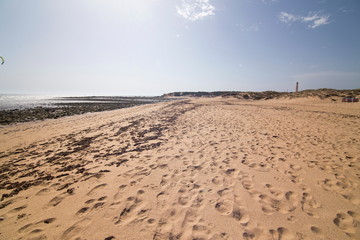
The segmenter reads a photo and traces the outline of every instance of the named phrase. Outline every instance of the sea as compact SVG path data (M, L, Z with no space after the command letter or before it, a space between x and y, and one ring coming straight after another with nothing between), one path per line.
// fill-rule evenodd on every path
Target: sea
M56 103L57 104L72 103L96 102L117 103L133 101L151 102L155 102L162 101L157 97L138 97L134 96L130 97L112 96L70 96L46 95L39 95L7 94L0 94L0 110L4 110L23 109L41 107L57 107Z
M0 110L4 110L21 109L38 107L42 106L43 107L49 107L53 104L54 98L55 100L57 96L34 95L9 94L0 94Z

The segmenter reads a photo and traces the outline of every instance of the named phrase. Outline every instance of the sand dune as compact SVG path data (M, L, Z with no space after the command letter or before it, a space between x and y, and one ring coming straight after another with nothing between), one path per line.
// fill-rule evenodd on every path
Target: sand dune
M132 108L1 127L0 166L0 239L156 239L233 239L360 239L360 104L335 102L310 99L251 101L228 98L203 98L141 106Z

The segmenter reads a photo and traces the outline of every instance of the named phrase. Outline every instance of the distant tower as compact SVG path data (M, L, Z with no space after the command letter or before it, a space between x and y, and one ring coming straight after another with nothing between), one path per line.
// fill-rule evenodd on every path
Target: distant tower
M300 83L296 82L296 92L298 92L299 88L299 84Z

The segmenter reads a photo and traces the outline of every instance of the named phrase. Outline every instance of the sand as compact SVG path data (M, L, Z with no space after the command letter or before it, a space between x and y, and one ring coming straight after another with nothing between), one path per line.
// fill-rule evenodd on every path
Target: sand
M335 102L316 99L305 99L254 101L247 101L230 98L203 98L148 105L131 108L0 127L0 239L120 239L124 240L147 239L316 239L360 239L360 104Z

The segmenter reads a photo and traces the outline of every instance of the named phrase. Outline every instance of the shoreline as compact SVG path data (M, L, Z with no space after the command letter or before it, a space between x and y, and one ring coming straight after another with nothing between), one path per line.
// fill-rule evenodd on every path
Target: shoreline
M100 112L132 107L147 104L152 104L158 102L168 101L170 100L157 97L102 97L98 96L96 97L66 97L51 99L48 101L58 101L45 106L29 107L21 109L0 110L0 125L8 125L13 123L28 122L49 119L57 119L62 117L82 114L92 112Z
M42 98L38 107L34 101L35 107L26 107L22 109L20 104L17 109L0 110L0 125L8 125L13 123L28 122L47 119L55 119L67 116L82 114L90 112L97 112L113 110L146 104L150 104L158 102L163 102L193 98L220 98L224 99L231 98L248 101L279 100L290 101L294 99L302 99L306 98L337 102L341 102L343 98L350 97L359 99L360 95L360 89L343 90L327 89L318 89L314 90L305 90L297 92L277 92L273 91L255 92L226 91L206 92L175 92L156 97L142 97L102 96L78 96L56 97L48 99Z

